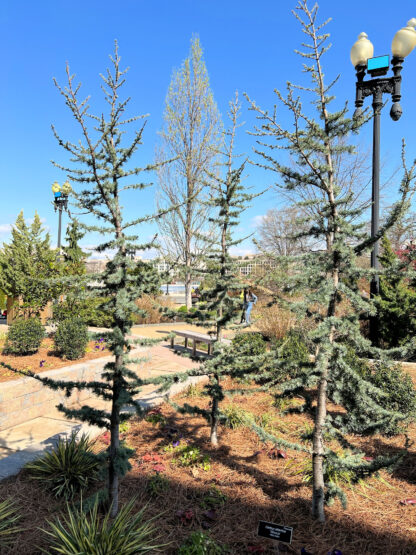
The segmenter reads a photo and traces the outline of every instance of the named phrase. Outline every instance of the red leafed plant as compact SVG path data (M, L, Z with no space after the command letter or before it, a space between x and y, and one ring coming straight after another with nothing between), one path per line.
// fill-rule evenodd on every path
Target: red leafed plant
M276 448L273 449L272 449L268 452L268 456L273 459L283 458L283 459L287 458L287 454L282 450L280 450Z
M163 461L162 457L159 455L155 453L147 453L141 457L143 462L147 462L162 463Z
M407 498L401 501L400 500L400 504L405 505L412 505L416 504L416 498Z
M247 547L247 551L251 553L264 553L265 551L265 549L263 545L258 544L256 545L250 545Z
M186 509L188 510L183 510L177 511L176 515L180 520L182 524L189 524L193 519L195 515L193 510L191 509Z
M162 472L166 470L166 467L162 464L156 464L153 466L153 470L156 472Z

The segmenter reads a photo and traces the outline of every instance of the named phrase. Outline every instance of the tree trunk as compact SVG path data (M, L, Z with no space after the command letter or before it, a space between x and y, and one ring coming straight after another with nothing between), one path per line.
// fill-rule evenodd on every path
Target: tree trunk
M113 387L112 392L113 396L110 423L110 432L111 436L109 454L109 462L108 485L110 509L110 517L113 518L117 515L118 509L118 494L119 478L115 466L115 462L120 443L119 436L120 413L119 398L121 387L121 373L120 369L123 363L123 355L117 355L115 362L115 373L113 381Z
M324 464L324 444L323 435L326 416L327 371L327 366L323 373L322 373L318 388L318 396L313 437L313 452L312 456L313 474L313 485L312 512L313 516L321 522L325 521L324 505L325 495L324 472L323 466Z
M217 430L218 426L218 400L214 397L212 401L211 419L211 423L210 440L212 445L216 447L218 444Z
M185 303L188 310L193 307L192 306L192 276L191 272L187 269L186 268L185 275ZM187 268L191 266L187 264Z
M218 446L218 440L217 433L219 417L219 413L218 408L219 404L218 397L219 380L220 380L219 376L215 374L214 378L216 382L216 387L213 388L213 392L211 414L211 426L210 437L211 445Z

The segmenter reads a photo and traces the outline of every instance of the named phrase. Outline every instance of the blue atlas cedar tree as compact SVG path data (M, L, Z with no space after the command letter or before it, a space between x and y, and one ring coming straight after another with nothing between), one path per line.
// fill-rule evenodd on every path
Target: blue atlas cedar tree
M279 396L303 397L304 403L300 410L308 412L315 421L311 441L312 513L320 522L325 520L324 503L338 495L345 503L345 495L330 475L330 469L349 470L362 475L392 463L388 457L379 457L370 463L364 462L362 454L352 445L343 456L326 447L324 439L329 434L345 447L348 443L344 436L344 432L371 433L381 431L387 422L402 419L403 415L383 409L380 390L364 379L349 358L351 349L359 356L378 358L383 357L382 351L373 347L360 331L360 317L375 313L374 305L357 287L358 279L370 279L371 272L357 265L357 257L371 250L374 241L366 235L360 222L365 216L362 208L352 205L350 192L345 192L337 179L336 164L340 157L352 154L355 148L345 140L365 122L357 122L347 117L347 105L332 113L329 108L334 99L330 92L337 79L326 85L322 62L330 46L324 28L328 22L317 23L318 6L308 7L308 0L299 0L293 13L309 40L298 53L305 61L303 70L311 80L310 86L288 83L286 96L276 91L278 103L291 113L294 125L288 130L281 124L275 110L270 114L248 98L259 122L253 133L259 145L255 151L260 159L258 165L280 176L278 185L287 195L307 192L307 200L302 206L315 209L306 211L307 236L322 243L320 249L286 259L290 271L279 302L302 318L308 319L313 325L308 337L314 344L314 361L305 363L285 383L273 382L273 375L281 377L281 372L270 372L254 378L270 381L266 387L280 391ZM399 189L399 199L377 236L382 236L407 207L412 191L414 165L409 171L404 165L404 176ZM328 400L344 407L354 405L355 409L343 414L333 415L327 408ZM280 359L277 352L274 368L290 363L286 358ZM285 152L291 157L289 163L284 160ZM265 440L267 435L258 428L259 433Z
M120 70L120 59L116 42L114 55L110 57L113 67L102 77L105 99L109 106L108 114L97 116L91 113L87 98L79 100L80 85L74 85L74 77L67 66L68 86L62 87L55 83L75 119L81 128L82 140L76 143L62 140L53 126L53 131L60 145L68 152L72 164L68 167L54 163L66 173L74 186L73 194L76 206L84 213L94 215L101 225L80 224L82 230L99 233L105 240L95 248L98 253L110 249L115 251L113 258L109 260L103 272L95 277L99 282L97 288L101 296L106 299L105 307L113 316L114 325L112 331L102 335L115 359L106 364L101 381L89 382L62 382L27 373L48 387L65 390L67 397L74 390L90 390L100 398L110 402L110 410L100 410L86 405L79 409L70 409L61 404L57 407L69 418L76 418L108 429L111 434L110 445L103 457L108 467L108 497L111 517L118 513L118 499L119 479L130 469L129 458L133 452L120 441L119 424L132 414L121 410L129 406L141 413L141 407L135 398L144 382L127 365L142 362L143 358L134 358L129 354L135 344L145 345L146 341L129 339L133 313L141 313L134 301L151 288L149 273L141 277L135 274L137 263L134 259L134 252L151 248L154 242L138 243L138 236L132 231L138 224L152 220L161 215L143 215L130 222L124 221L121 203L122 193L128 191L141 191L149 185L137 179L140 174L153 166L141 168L131 164L131 158L142 143L144 124L135 132L133 140L123 147L124 128L142 118L125 115L129 99L121 100L119 95L127 70ZM94 129L89 128L91 119L94 123Z

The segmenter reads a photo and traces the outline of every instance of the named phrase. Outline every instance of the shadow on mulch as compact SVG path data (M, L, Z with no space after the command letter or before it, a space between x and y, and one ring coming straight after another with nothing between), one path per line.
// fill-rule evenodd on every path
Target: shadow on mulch
M333 549L341 549L344 555L384 554L389 555L413 555L416 551L416 543L389 531L388 525L383 532L373 530L362 523L345 517L333 518L330 514L323 526L310 517L310 503L300 496L285 499L273 506L229 496L224 506L217 508L215 520L208 520L204 514L206 510L203 504L209 490L207 486L191 486L169 478L169 489L155 498L148 494L149 476L130 474L122 482L120 494L121 504L135 497L137 510L146 505L146 518L153 518L159 543L168 544L158 552L168 555L175 555L179 547L192 532L202 529L217 541L227 545L232 555L245 555L253 552L271 554L276 553L274 542L257 537L258 520L264 520L294 526L293 541L291 546L280 544L280 552L299 553L302 546L315 555L325 555ZM63 505L47 494L40 486L29 481L23 472L15 484L9 483L8 493L22 508L23 519L21 523L26 530L11 549L0 551L5 555L40 555L40 548L47 549L48 545L46 535L38 528L48 528L45 519L53 520L62 513ZM176 515L180 511L191 509L193 517L185 523ZM237 484L226 484L232 488Z
M310 516L310 488L286 468L287 461L283 459L270 459L253 433L244 428L234 430L220 428L220 448L213 448L209 442L209 428L202 418L177 415L167 404L161 410L167 425L155 425L145 421L133 421L124 439L137 450L131 463L133 468L121 482L120 493L121 504L135 496L137 509L146 506L146 517L154 519L160 543L168 544L160 552L174 555L185 539L195 530L206 530L216 541L229 546L231 555L243 555L251 553L276 553L274 543L257 536L258 521L263 520L294 527L293 544L289 546L282 545L280 551L299 554L302 546L315 555L325 555L331 550L340 549L344 555L410 555L416 553L416 542L411 538L416 537L415 506L399 506L399 500L410 494L413 474L409 472L409 464L414 466L416 454L409 453L409 460L396 470L392 480L392 489L372 478L367 490L349 489L347 493L350 504L345 512L337 502L326 510L327 520L322 526ZM5 553L12 555L36 555L41 552L35 546L47 548L47 537L38 529L47 527L45 520L52 520L64 510L65 504L54 499L39 485L29 480L26 473L22 472L16 477L0 483L0 501L11 496L21 508L25 532L21 534L15 546ZM164 451L162 447L172 443L172 433L210 457L211 468L206 472L201 468L186 468L173 464L172 458L176 454ZM167 482L167 489L154 496L149 492L149 482L157 475L152 467L155 463L143 457L147 454L158 454L165 468L161 474ZM367 454L392 453L397 451L403 438L393 441L375 438L369 441L361 437ZM244 398L244 409L260 414L266 411L266 395ZM213 492L221 492L213 513L206 514ZM302 462L304 455L288 451L288 461ZM207 405L207 398L186 399L191 404ZM184 518L185 510L189 517Z

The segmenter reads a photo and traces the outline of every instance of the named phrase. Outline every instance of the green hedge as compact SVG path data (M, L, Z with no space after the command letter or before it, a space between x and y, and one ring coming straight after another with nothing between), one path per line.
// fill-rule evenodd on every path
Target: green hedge
M4 351L7 353L22 355L32 354L37 352L45 335L45 330L39 318L35 317L27 319L19 319L14 321L9 328Z
M60 354L70 360L80 359L84 356L88 342L88 330L86 324L80 319L75 317L64 320L58 324L58 327L54 339L55 347Z

